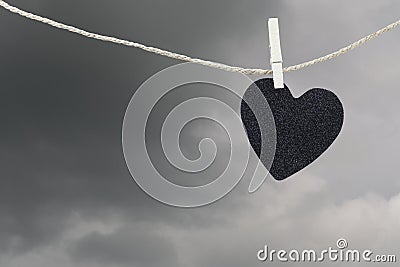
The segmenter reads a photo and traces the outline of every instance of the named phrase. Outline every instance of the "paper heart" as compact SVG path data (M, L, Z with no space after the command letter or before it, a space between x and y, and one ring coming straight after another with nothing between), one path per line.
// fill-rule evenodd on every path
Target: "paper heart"
M276 128L276 149L274 158L271 166L269 158L265 161L261 160L276 180L283 180L294 174L304 168L318 158L331 145L338 135L342 127L344 118L344 112L342 104L337 96L331 91L324 89L315 88L308 91L298 98L293 97L286 84L284 89L274 89L273 80L269 78L265 78L257 81L248 88L243 98L252 97L251 90L261 90L271 109ZM241 107L241 117L244 125L251 145L258 156L260 157L261 147L261 135L260 128L264 125L259 125L254 114L244 100L242 100ZM258 109L266 107L255 107Z

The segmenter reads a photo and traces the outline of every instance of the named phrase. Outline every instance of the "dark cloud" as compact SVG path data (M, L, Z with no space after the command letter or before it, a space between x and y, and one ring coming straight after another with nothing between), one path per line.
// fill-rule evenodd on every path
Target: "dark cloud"
M5 250L15 247L25 251L51 242L62 234L66 226L65 222L73 211L89 217L100 217L109 210L129 214L134 212L136 221L155 217L159 220L177 220L170 214L172 209L159 204L142 192L132 180L125 166L121 148L121 125L126 106L135 89L150 76L164 67L177 62L137 50L90 40L21 18L2 10L1 34L8 37L0 44L2 51L8 51L1 56L0 75L2 96L0 100L1 138L1 205L5 220L1 220L0 234L5 242L1 244ZM127 2L69 2L39 1L27 3L16 1L11 3L22 8L95 31L107 33L186 53L215 56L214 52L207 54L207 46L217 46L219 37L227 36L239 31L247 33L246 24L238 17L255 12L257 5L244 9L242 4L216 3L212 1L200 3L149 1L139 3ZM184 217L191 217L178 211ZM18 240L15 245L11 240ZM232 24L228 28L225 23Z
M71 245L70 252L73 258L78 261L94 261L95 263L116 266L177 266L179 265L177 252L172 242L165 236L156 233L158 230L139 226L132 226L118 229L114 232L105 234L94 232L88 234L82 238L76 243Z

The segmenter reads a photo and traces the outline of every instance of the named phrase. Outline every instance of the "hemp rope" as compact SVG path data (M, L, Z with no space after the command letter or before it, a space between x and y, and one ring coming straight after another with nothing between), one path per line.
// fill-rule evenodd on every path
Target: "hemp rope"
M206 66L231 72L237 72L248 75L263 75L272 74L272 70L266 69L243 68L210 61L191 57L173 52L154 47L147 46L139 43L90 32L43 17L20 9L9 4L2 0L0 0L0 6L11 12L36 21L64 30L89 38L141 49L148 52L175 59L195 63ZM336 51L330 54L299 64L287 67L283 69L284 72L288 72L297 70L332 59L348 52L362 45L368 41L377 37L391 30L400 25L400 20L395 22L351 44Z

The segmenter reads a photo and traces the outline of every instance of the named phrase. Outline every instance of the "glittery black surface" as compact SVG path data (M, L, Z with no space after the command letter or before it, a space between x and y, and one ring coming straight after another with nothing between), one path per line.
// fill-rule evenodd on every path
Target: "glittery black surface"
M277 139L275 156L272 165L269 170L273 177L277 180L282 180L287 178L305 167L315 160L329 147L338 135L342 127L344 118L344 112L342 104L336 95L332 92L328 90L315 88L308 91L298 98L294 98L285 84L285 89L275 89L273 85L273 80L268 78L255 81L257 88L254 84L247 89L244 98L251 96L251 90L261 90L261 91L269 104L275 121ZM261 147L261 141L260 126L257 122L254 114L244 100L242 100L241 107L241 116L251 145L259 157L260 155Z

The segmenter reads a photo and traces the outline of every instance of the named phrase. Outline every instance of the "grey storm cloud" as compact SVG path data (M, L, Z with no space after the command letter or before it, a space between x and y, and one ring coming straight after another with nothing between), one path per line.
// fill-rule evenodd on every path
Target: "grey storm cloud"
M92 232L81 238L77 243L72 245L70 251L72 258L81 261L93 261L100 264L116 264L128 266L176 266L178 262L177 252L168 238L154 232L154 230L143 227L134 225L134 226L120 228L111 233L106 233Z
M297 97L313 86L333 90L343 101L345 112L344 129L332 147L313 164L287 181L278 183L269 179L257 193L250 195L246 192L248 184L246 179L225 198L212 205L197 209L178 209L164 205L147 196L133 181L125 165L121 145L121 126L126 106L140 84L157 72L179 62L137 50L87 39L22 18L0 9L0 124L0 266L62 267L121 266L264 266L256 260L256 251L266 244L279 248L325 248L334 244L339 237L346 237L353 247L373 249L382 253L395 253L399 251L399 205L400 184L396 168L400 152L398 138L400 132L398 76L400 66L397 59L400 34L395 30L346 55L329 62L285 75L285 81ZM190 55L235 65L267 68L269 59L266 22L269 17L280 17L284 65L291 65L326 54L350 43L398 19L399 2L394 0L374 1L311 1L210 1L54 1L44 0L26 1L8 0L11 4L42 15L96 32L112 35ZM188 126L182 138L183 149L191 158L196 156L195 144L204 136L216 137L223 151L227 149L223 131L217 126L201 121ZM185 175L171 171L170 175L175 182L192 184L200 181L187 181ZM191 96L191 90L170 96L169 104ZM209 172L220 172L226 160L224 152ZM234 101L217 90L207 88L208 94ZM155 156L159 152L157 136L151 136ZM165 164L162 155L154 161Z

